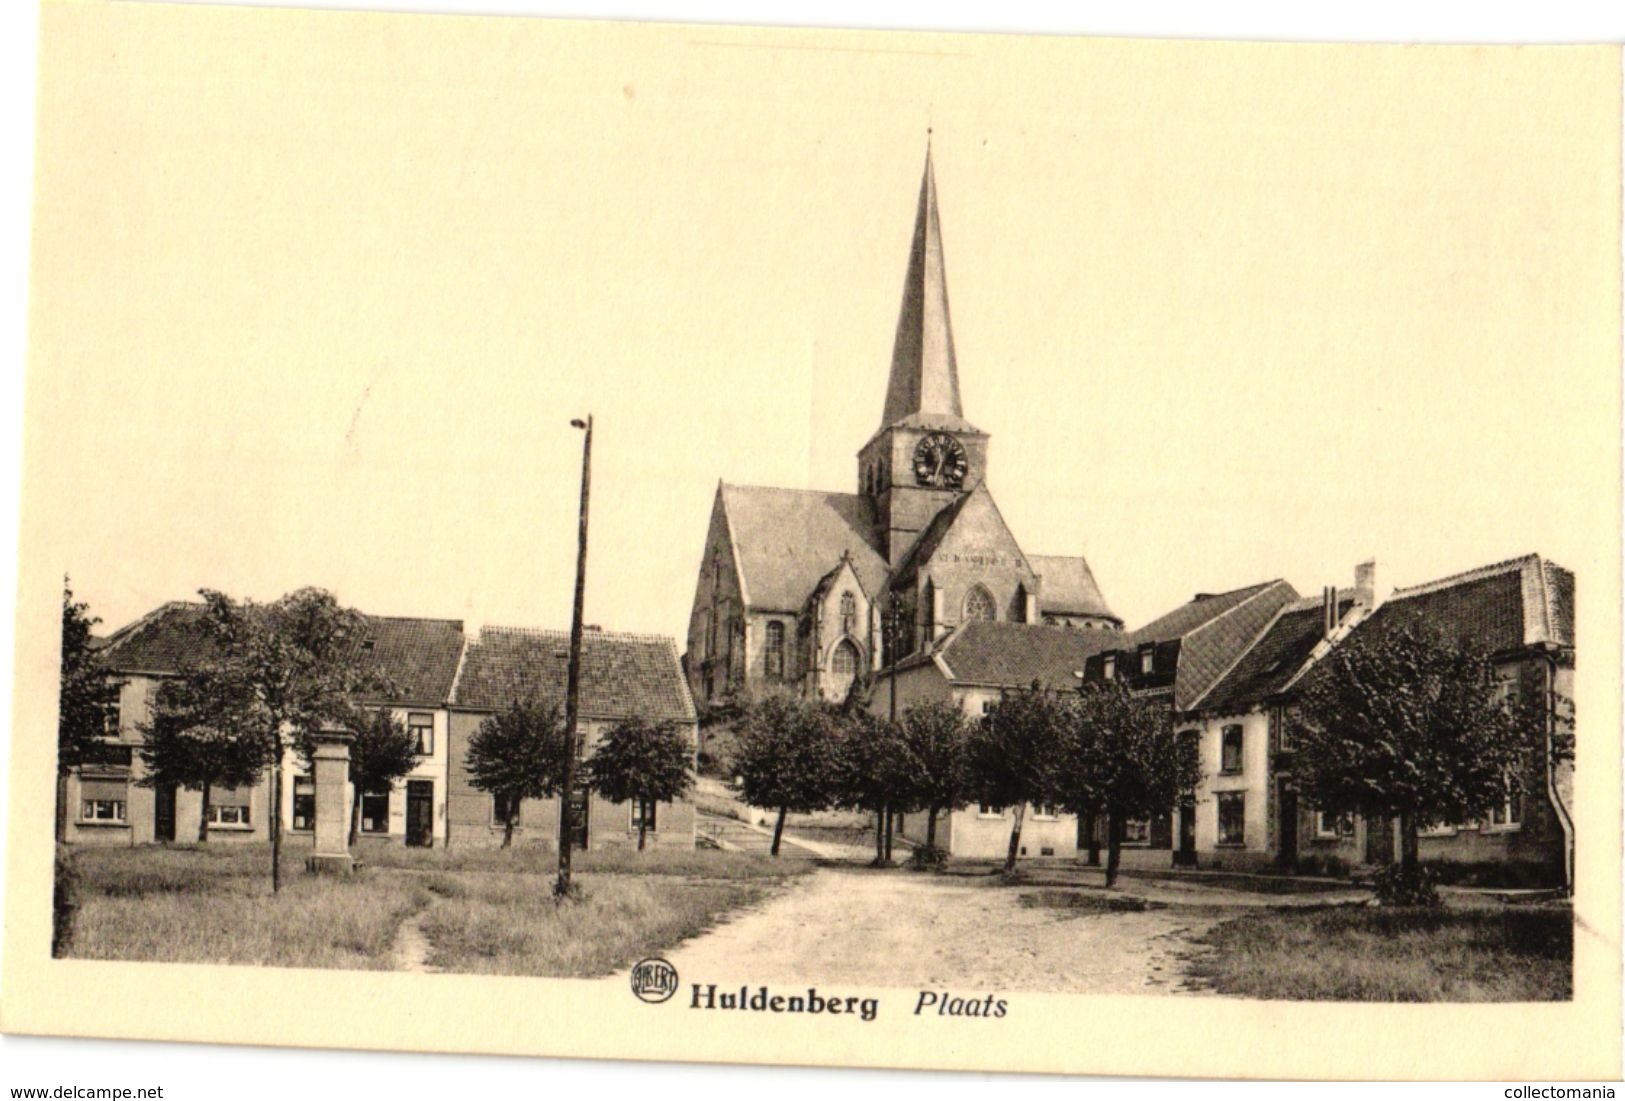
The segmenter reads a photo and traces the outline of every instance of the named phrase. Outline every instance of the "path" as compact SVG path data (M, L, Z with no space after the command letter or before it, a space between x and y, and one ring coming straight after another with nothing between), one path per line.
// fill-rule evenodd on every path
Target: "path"
M1021 897L1038 892L996 886L989 880L823 867L762 904L738 914L717 929L666 954L686 986L691 983L933 989L980 997L988 992L1165 993L1182 989L1191 940L1225 916L1221 908L1184 905L1136 912L1100 912L1025 905Z
M421 973L435 972L440 969L429 966L427 962L431 946L420 925L424 911L420 910L406 918L398 928L391 950L392 970Z

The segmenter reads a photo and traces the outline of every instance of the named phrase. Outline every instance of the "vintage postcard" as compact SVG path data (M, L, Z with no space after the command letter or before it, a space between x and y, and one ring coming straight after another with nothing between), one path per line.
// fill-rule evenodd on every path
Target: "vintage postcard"
M9 1032L418 1051L1217 1078L1611 1078L1620 1075L1620 51L1616 48L1267 44L753 28L51 1L42 12L1 1025Z

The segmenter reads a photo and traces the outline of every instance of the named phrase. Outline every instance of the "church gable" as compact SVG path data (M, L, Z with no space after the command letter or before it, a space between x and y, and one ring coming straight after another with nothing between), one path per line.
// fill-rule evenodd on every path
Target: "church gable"
M899 565L891 588L914 590L918 604L917 620L928 626L926 638L934 638L970 619L1025 622L1035 617L1038 579L1008 528L986 486L981 484L936 518Z

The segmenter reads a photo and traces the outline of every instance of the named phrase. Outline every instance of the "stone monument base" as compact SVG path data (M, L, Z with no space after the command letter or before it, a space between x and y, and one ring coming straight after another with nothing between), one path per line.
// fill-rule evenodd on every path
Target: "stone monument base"
M339 875L348 875L353 873L359 865L349 854L312 854L306 858L305 864L307 872L318 874Z

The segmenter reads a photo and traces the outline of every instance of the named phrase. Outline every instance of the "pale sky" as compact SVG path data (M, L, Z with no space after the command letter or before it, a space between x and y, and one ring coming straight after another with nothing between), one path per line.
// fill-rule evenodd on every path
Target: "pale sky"
M581 437L567 421L596 414L588 622L682 637L716 481L855 490L855 452L878 426L927 126L931 125L964 415L992 435L989 486L1027 553L1086 553L1109 603L1132 627L1203 591L1283 577L1310 594L1375 556L1383 584L1409 584L1536 550L1578 571L1616 570L1619 381L1618 56L1609 51L1196 44L550 24L537 21L92 6L47 9L43 40L23 523L25 581L67 573L109 629L204 586L265 600L312 583L367 611L523 625L568 626Z

